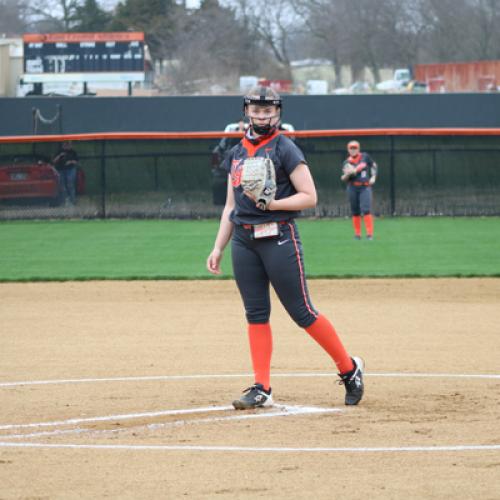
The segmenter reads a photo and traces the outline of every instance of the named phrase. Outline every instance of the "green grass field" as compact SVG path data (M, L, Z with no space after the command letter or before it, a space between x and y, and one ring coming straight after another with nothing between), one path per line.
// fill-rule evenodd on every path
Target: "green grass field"
M185 221L173 220L95 220L91 221L21 221L0 223L0 281L119 279L200 279L211 278L205 267L205 260L212 247L218 225L216 220ZM299 220L298 224L305 250L306 272L309 277L355 277L500 276L500 217L483 218L380 218L376 220L374 241L354 241L350 219ZM229 247L222 265L225 278L232 277Z

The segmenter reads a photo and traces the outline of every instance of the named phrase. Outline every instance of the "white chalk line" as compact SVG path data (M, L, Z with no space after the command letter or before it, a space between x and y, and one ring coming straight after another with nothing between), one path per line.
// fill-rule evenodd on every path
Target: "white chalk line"
M75 418L57 421L25 424L18 424L0 425L0 430L43 427L65 426L70 425L77 425L83 423L87 423L114 420L122 420L140 418L151 418L160 416L177 415L206 412L223 411L233 409L233 406L213 406L211 407L187 409L169 410L114 415L97 417Z
M272 410L259 410L255 413L238 412L234 415L198 419L180 420L128 427L129 428L99 430L78 428L69 430L57 429L53 431L46 431L27 434L21 434L1 435L0 439L13 439L34 438L87 433L98 435L128 431L138 431L142 429L154 430L169 427L217 422L278 417L283 417L343 412L338 408L327 408L286 405L274 405ZM205 413L208 408L198 408L200 409L144 413L138 414L120 415L82 419L72 419L64 421L27 424L17 424L6 426L1 426L0 429L12 429L70 425L74 425L75 421L81 422L112 421L137 418L137 416L143 417L147 416L154 417L160 413L164 415L174 415L190 413ZM235 411L232 407L211 407L209 411L228 410Z
M23 442L0 442L0 447L94 449L127 450L200 451L253 452L350 452L354 453L399 452L496 451L500 450L500 444L486 445L415 446L401 447L344 447L330 448L322 447L316 448L262 447L214 446L190 445L114 445L92 444L58 444ZM251 377L251 374L202 374L198 375L175 375L153 376L98 378L69 379L11 382L0 383L0 387L26 386L33 385L76 384L81 383L174 380L211 379ZM53 422L44 422L36 424L15 424L7 426L0 426L0 429L64 425L63 422L71 422L66 425L75 425L75 423L109 419L120 417L137 418L144 416L159 416L169 414L193 413L203 411L222 411L233 408L227 406L182 410L168 410L164 412L156 412L129 414L134 416L123 415ZM365 373L366 377L427 378L500 379L500 374L464 374L442 373L395 373ZM248 418L261 418L268 415L247 415L178 421L160 424L150 424L146 427L154 428L154 426L180 425L191 422L202 422ZM39 437L57 434L65 434L87 432L117 432L123 429L105 430L80 429L60 430L19 435L24 438L31 436ZM336 377L336 373L280 373L272 376L285 378L302 377ZM0 436L0 439L14 438L14 434L9 436ZM331 411L343 411L339 409L327 409ZM321 412L326 409L317 408ZM288 411L285 415L293 415ZM280 416L276 414L267 416Z
M20 443L0 442L0 447L9 448L41 448L64 449L74 449L148 451L154 450L159 451L197 451L220 452L265 452L298 453L302 452L313 453L358 453L423 452L456 452L479 451L500 451L500 445L472 445L428 446L382 447L260 447L224 446L184 445L133 445L123 444L119 445L93 444L59 444L37 443Z
M69 384L96 383L101 382L126 382L149 381L160 381L204 379L243 378L253 377L253 374L247 373L243 374L205 374L183 375L146 376L130 377L92 378L27 381L5 382L0 382L0 388L6 387L46 385ZM453 378L491 380L500 379L500 374L464 374L442 373L390 373L364 373L365 377L413 378ZM272 378L287 378L332 377L337 378L337 373L274 373Z
M38 438L59 436L73 434L79 434L88 433L92 432L88 429L84 429L79 428L75 429L65 430L60 430L37 432L26 434L18 434L4 435L0 436L1 439L29 439Z

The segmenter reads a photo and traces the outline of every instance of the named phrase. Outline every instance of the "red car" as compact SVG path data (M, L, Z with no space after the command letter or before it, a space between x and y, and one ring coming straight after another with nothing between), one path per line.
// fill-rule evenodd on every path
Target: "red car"
M54 206L60 204L60 190L59 175L56 169L46 158L37 156L19 156L10 161L0 161L0 200L48 200L50 205Z

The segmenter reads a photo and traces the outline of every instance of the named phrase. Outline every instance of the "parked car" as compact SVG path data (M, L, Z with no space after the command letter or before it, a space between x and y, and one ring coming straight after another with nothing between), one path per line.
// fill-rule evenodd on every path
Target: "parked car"
M0 159L0 201L7 200L17 200L48 201L51 206L57 206L61 202L59 175L57 171L47 158L36 155L18 156L8 159Z
M428 86L425 82L421 82L416 80L412 80L407 84L406 89L406 91L412 93L425 93L429 92L429 90Z
M401 68L394 71L393 79L383 81L377 84L376 87L377 90L385 92L399 92L404 91L411 79L411 73L409 69Z
M350 87L346 88L339 88L334 90L333 93L337 95L352 94L359 94L370 93L372 92L372 88L368 82L362 81L355 81Z

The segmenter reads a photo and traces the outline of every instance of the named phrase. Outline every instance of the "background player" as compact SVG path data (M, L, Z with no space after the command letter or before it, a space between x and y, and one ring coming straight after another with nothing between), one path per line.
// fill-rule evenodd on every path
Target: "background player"
M305 275L302 245L294 219L302 209L314 207L317 201L315 185L303 154L294 142L279 132L282 103L280 96L269 87L253 87L244 99L244 110L250 125L243 139L227 155L228 188L226 200L213 250L207 258L207 269L214 274L221 274L220 265L225 247L231 239L234 276L244 304L248 326L248 332L255 384L243 392L243 396L232 403L237 410L273 405L270 381L270 370L272 350L272 333L269 321L271 308L269 284L273 286L281 302L293 320L309 334L333 359L346 390L345 405L357 405L363 396L363 360L349 356L330 321L315 309L309 296ZM241 175L245 160L253 157L270 158L274 165L277 188L276 196L263 211L257 207L255 201L246 196L241 186Z
M216 155L218 162L217 167L223 161L225 156L232 147L239 142L240 138L235 138L223 137L214 149L212 154ZM228 124L225 128L223 132L240 132L243 134L246 129L248 125L243 118L239 118L238 122Z
M372 187L376 181L378 165L372 160L368 154L360 151L360 145L358 141L350 141L347 146L349 156L343 163L341 180L347 183L347 191L351 209L355 239L361 239L361 218L363 218L367 238L372 241L374 227L372 213Z

